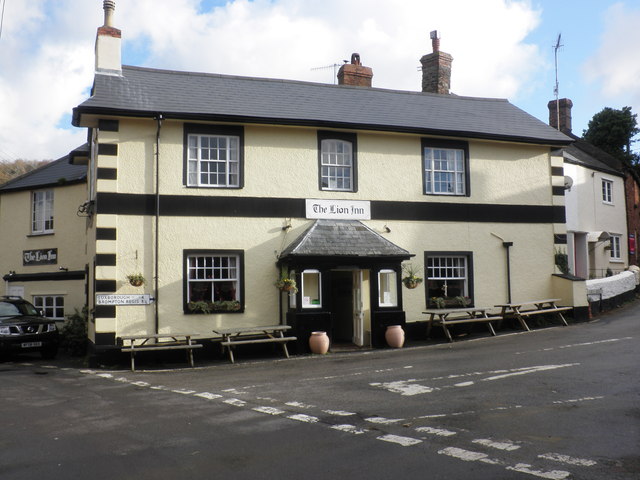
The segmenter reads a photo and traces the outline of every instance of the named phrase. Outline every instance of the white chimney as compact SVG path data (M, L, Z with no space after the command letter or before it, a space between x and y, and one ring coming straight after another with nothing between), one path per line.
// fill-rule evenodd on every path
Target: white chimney
M113 26L113 15L115 8L115 0L103 0L104 18L104 25L98 28L95 46L95 72L105 74L122 75L121 52L121 31Z

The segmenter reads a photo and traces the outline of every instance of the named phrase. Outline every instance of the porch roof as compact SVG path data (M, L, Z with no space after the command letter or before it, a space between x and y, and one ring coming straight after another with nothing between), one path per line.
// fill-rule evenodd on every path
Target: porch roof
M386 239L358 220L330 220L318 219L308 229L282 251L280 258L297 257L376 257L408 259L412 256L409 252Z

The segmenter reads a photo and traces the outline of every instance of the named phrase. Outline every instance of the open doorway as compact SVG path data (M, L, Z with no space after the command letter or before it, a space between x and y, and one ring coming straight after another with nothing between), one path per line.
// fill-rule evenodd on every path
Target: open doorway
M332 271L331 280L331 291L332 339L335 347L353 345L360 347L370 346L370 312L369 289L369 270L359 270L338 270Z

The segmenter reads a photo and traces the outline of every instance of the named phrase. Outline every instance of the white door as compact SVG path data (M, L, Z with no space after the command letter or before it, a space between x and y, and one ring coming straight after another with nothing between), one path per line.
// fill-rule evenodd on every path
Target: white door
M363 274L362 270L353 271L353 338L352 340L354 344L360 347L364 346L364 310L362 290L363 282Z

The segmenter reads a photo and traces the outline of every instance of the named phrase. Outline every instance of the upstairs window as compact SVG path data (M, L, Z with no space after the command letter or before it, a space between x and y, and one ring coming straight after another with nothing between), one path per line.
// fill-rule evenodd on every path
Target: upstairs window
M53 190L46 190L44 191L37 191L32 193L32 221L31 234L40 234L53 233L54 229L53 207Z
M424 194L435 195L469 196L468 176L468 148L465 142L433 141L424 139L422 143L423 151L423 174Z
M602 179L602 199L603 203L609 204L613 204L613 182L610 180Z
M333 132L318 132L319 144L320 184L320 190L356 192L356 136L353 134L349 134Z
M198 125L189 125L185 126L185 161L186 165L185 182L189 187L239 188L242 186L243 147L243 131L241 127L229 127Z

